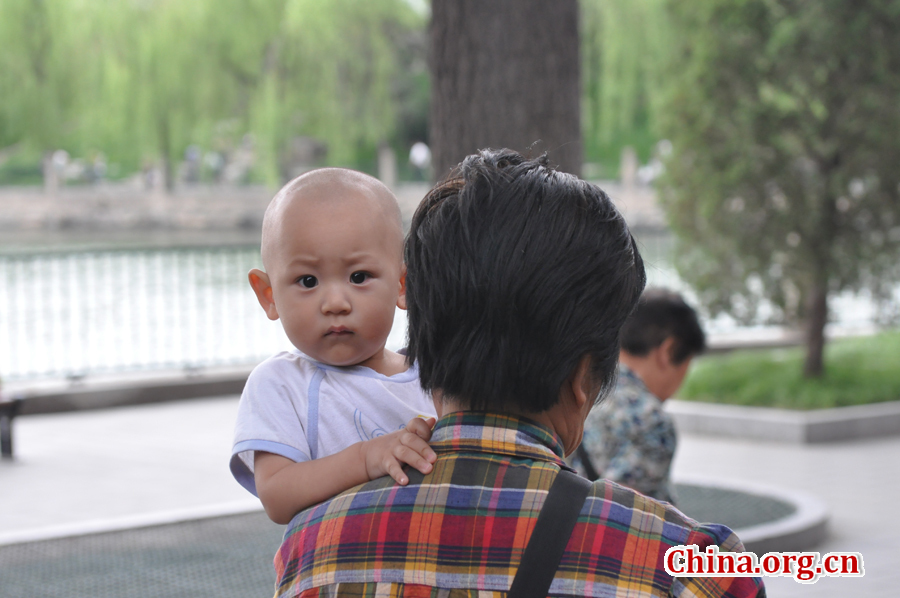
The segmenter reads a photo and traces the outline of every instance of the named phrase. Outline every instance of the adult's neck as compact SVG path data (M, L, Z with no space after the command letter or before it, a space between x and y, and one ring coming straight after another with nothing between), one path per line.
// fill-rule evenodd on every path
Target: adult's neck
M528 412L512 408L506 408L496 411L496 413L513 417L526 418L553 429L553 423L548 411L537 413ZM444 397L441 403L441 408L440 413L441 417L454 413L474 411L462 402L450 397Z
M658 398L660 393L657 388L661 385L657 379L658 375L658 369L653 361L652 353L645 356L640 356L632 354L624 350L620 350L619 363L630 369L644 384L651 393Z
M573 404L569 398L561 396L559 401L546 411L535 413L508 407L497 411L498 414L509 416L529 419L547 428L560 438L566 457L575 450L581 441L583 430L584 419L587 413L575 413L580 409L585 409L584 405ZM458 412L468 412L473 410L462 402L445 396L440 404L439 413L441 417Z

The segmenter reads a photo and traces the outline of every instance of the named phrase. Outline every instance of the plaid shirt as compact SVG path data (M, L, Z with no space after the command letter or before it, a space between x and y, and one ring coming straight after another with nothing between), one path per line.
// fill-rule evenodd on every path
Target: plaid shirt
M551 483L564 465L561 441L546 428L524 419L479 413L453 413L439 420L430 443L439 457L432 472L424 476L412 470L408 486L398 486L388 476L359 486L296 515L275 558L277 597L362 596L506 596ZM675 509L610 482L600 479L585 502L550 590L552 596L723 596L736 597L765 596L759 578L672 578L663 571L665 549L679 544L697 544L701 551L712 543L727 551L742 551L740 540L725 526L696 523Z

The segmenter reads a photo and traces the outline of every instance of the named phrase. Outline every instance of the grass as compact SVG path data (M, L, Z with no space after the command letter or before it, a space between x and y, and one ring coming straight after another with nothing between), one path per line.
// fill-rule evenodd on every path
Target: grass
M696 360L677 398L686 400L804 410L837 407L900 400L900 332L894 331L871 336L835 340L827 343L825 353L825 375L820 379L805 379L802 374L804 349L742 350L720 355L705 356Z

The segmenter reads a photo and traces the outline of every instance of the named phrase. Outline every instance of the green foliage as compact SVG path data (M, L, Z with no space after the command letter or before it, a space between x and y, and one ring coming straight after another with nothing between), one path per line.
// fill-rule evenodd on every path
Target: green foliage
M373 153L379 143L397 143L411 132L398 125L398 110L426 112L421 90L428 87L425 69L401 69L425 60L409 54L425 50L415 39L424 36L424 18L403 0L244 0L179 2L174 0L145 0L138 2L59 0L4 0L0 5L0 87L5 101L0 105L0 151L11 146L46 151L64 148L76 157L102 152L127 172L157 161L171 177L189 144L228 152L248 133L255 139L260 177L277 185L285 175L283 160L292 138L305 135L327 143L329 163L353 165Z
M678 394L678 398L697 401L796 409L815 409L900 400L900 371L897 367L897 357L900 353L900 332L890 332L875 336L837 340L829 343L825 353L826 373L821 379L806 379L801 374L802 352L799 348L771 350L743 350L721 355L704 356L696 360L684 384Z
M341 0L325 3L308 0L294 0L285 3L277 32L272 35L265 54L260 57L261 71L257 74L261 92L250 98L249 116L254 130L259 132L261 150L274 157L283 153L291 136L302 135L329 141L329 160L336 164L353 164L360 154L390 140L397 127L394 80L399 77L398 58L394 41L421 24L402 0L374 2L359 0Z
M587 160L607 164L618 164L622 146L633 146L644 161L649 158L658 139L655 109L658 102L664 66L670 43L670 29L663 0L583 0L580 4L583 102L582 117L584 125L585 153Z
M11 150L0 156L0 181L10 185L41 185L43 178L41 163L42 156L38 152L22 150L17 146L13 146Z
M88 158L102 154L121 177L153 164L167 165L173 176L189 144L228 154L251 133L257 160L253 178L277 185L287 175L286 162L294 137L312 137L328 145L327 163L374 169L377 146L386 142L397 150L401 172L408 167L403 157L413 142L428 140L429 75L426 61L427 9L406 0L241 0L177 2L173 0L2 0L0 8L0 182L32 181L35 166L22 166L23 161L40 160L42 153L65 148L73 157ZM583 117L587 160L604 164L607 176L616 176L621 147L631 144L646 161L658 139L655 107L670 36L663 0L582 0ZM33 174L19 176L22 167ZM15 165L7 161L17 152Z
M877 298L887 302L900 275L900 171L895 167L900 157L900 109L900 3L896 0L739 0L692 1L669 0L675 44L671 47L670 78L659 110L661 134L674 143L660 197L679 240L678 270L714 314L723 310L747 321L755 319L760 299L768 299L775 308L769 321L791 323L815 320L816 298L847 289L868 289Z
M0 5L0 94L3 98L0 106L0 148L27 138L41 148L60 144L75 134L69 125L71 116L81 108L83 99L77 75L77 67L91 50L84 34L85 25L89 18L89 10L83 5L61 0L4 0Z

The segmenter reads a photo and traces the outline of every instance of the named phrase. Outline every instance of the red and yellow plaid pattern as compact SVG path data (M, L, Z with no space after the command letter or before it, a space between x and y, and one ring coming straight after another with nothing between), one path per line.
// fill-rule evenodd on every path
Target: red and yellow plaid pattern
M400 487L387 477L357 487L295 516L276 557L277 597L350 596L506 596L549 488L563 463L561 442L549 430L527 420L483 413L453 414L439 420L430 443L439 456L433 472L425 476L411 470L409 485ZM740 541L726 526L699 524L670 507L603 479L597 482L585 503L550 590L552 596L719 596L736 597L765 596L759 578L671 578L663 569L663 555L670 546L696 543L702 550L712 543L727 551L743 550Z

